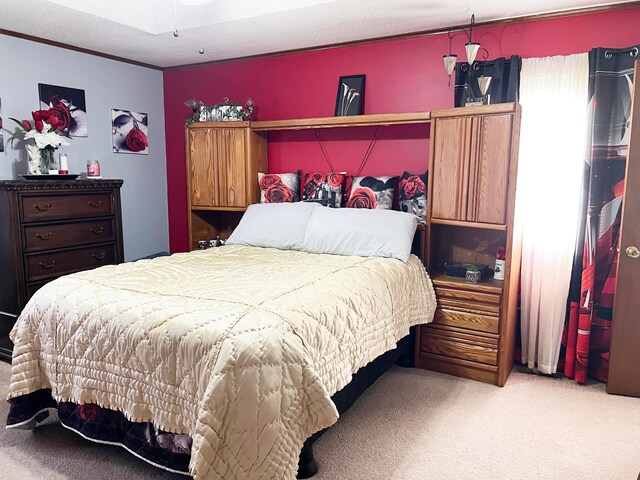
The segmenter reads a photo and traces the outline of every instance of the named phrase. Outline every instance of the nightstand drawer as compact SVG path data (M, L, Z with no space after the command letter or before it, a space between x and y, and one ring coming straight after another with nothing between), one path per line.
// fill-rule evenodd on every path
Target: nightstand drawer
M52 253L48 252L28 255L26 261L27 281L31 282L59 276L80 271L94 268L99 266L116 263L117 256L115 242L107 245L79 248L61 252Z
M88 217L112 215L113 211L112 198L110 193L85 193L81 194L51 195L25 195L20 197L20 206L23 222L28 222L57 220L71 218Z
M420 329L420 352L434 354L492 365L497 365L497 337L493 336L478 336L466 333L438 328L431 328L427 326Z
M78 223L45 225L28 225L23 228L26 252L29 252L73 246L98 243L103 243L115 240L114 225L114 220L110 218L105 219L93 220Z
M473 302L491 304L496 305L500 305L501 301L501 295L499 294L490 293L475 291L472 289L462 289L443 287L435 287L436 294L438 298Z
M499 331L499 315L482 314L477 312L469 311L463 311L459 309L450 309L441 305L436 310L434 319L434 323L473 330L497 334Z

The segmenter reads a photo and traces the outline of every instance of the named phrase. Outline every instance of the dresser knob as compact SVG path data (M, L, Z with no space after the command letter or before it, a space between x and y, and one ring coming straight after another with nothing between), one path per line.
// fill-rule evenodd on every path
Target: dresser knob
M51 260L51 263L47 264L46 264L42 262L39 263L40 266L45 269L52 269L55 265L55 260Z
M102 233L103 233L104 229L103 227L93 228L95 227L90 227L91 234L92 233L98 235Z
M95 202L89 201L88 203L91 207L96 208L100 208L98 207L102 206L102 201Z
M100 261L104 259L106 256L106 252L103 251L101 254L98 254L92 253L93 258Z
M41 211L46 211L50 209L51 208L51 204L50 203L42 204L44 205L36 204L34 202L33 206L36 210Z
M50 239L54 236L53 232L49 232L46 234L36 233L36 237L40 239L45 241Z

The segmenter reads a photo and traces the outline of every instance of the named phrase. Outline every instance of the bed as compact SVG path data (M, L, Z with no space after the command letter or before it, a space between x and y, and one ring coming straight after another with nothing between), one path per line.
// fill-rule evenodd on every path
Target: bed
M338 408L332 400L362 367L393 352L399 341L407 336L411 326L431 321L435 308L435 294L420 259L412 255L406 263L393 258L341 255L240 245L227 246L101 268L63 277L44 286L28 303L13 331L14 353L9 399L12 403L8 427L32 427L50 413L58 414L63 424L92 440L121 444L139 456L163 468L190 474L199 479L295 479L299 461L313 462L304 456L315 435L338 420ZM111 438L124 433L143 445Z

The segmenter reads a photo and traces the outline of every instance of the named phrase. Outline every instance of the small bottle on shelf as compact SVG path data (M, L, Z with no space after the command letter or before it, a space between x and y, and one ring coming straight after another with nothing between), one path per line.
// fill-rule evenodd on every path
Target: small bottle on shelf
M494 273L494 280L504 280L504 271L505 265L506 251L504 247L499 247L497 250L496 257Z

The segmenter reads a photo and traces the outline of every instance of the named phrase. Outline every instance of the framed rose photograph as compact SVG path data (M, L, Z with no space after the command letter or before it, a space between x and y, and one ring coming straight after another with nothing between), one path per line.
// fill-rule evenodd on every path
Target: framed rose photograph
M116 109L112 109L112 144L114 153L122 153L148 155L148 115L145 113L133 112L128 110Z
M52 110L56 116L60 121L62 126L60 130L72 137L88 137L88 127L85 95L85 91L80 89L44 84L38 84L39 92L40 108L44 110Z

